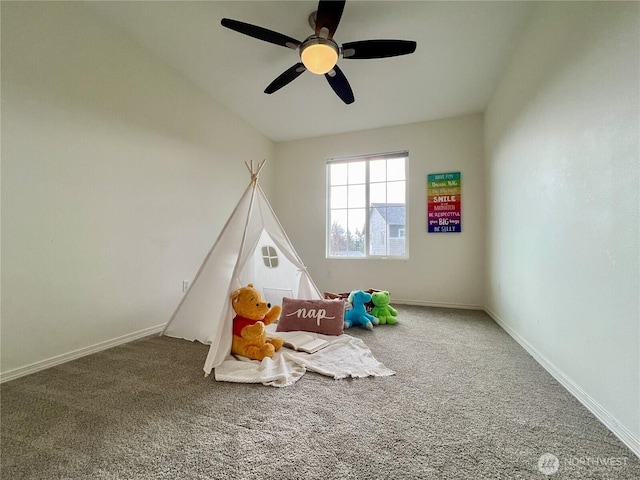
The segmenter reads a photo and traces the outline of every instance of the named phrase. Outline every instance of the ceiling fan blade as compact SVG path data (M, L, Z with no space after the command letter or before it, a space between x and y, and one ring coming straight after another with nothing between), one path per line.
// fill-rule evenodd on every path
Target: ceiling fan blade
M302 63L297 63L285 71L266 87L263 93L271 94L285 86L295 79L300 75L306 71L306 69Z
M319 0L316 16L315 34L321 37L331 39L335 33L341 18L345 6L346 0L341 0L337 1L331 0ZM324 27L327 32L321 32Z
M293 49L297 49L301 42L283 34L254 25L232 19L224 18L221 21L222 26L252 37L268 42Z
M404 55L413 53L416 49L417 44L415 41L399 40L366 40L362 41L349 42L342 45L343 53L343 58L350 59L364 59L383 58Z
M336 94L342 99L345 104L350 104L354 102L354 96L351 88L345 76L338 66L336 64L331 72L325 74L326 79Z

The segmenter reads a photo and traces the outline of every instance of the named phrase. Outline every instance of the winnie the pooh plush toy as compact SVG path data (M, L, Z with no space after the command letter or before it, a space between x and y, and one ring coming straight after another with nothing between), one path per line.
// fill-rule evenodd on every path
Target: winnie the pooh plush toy
M379 319L379 323L393 325L397 323L397 311L389 305L390 299L390 295L388 291L381 291L372 293L372 300L374 307L371 312L372 315Z
M267 357L273 357L275 351L279 350L283 344L283 339L279 337L267 338L265 326L272 323L279 318L281 311L281 306L272 306L263 300L259 291L253 287L253 283L242 287L233 292L231 296L232 306L236 314L233 320L233 336L231 350L233 354L241 355L254 360L262 360Z

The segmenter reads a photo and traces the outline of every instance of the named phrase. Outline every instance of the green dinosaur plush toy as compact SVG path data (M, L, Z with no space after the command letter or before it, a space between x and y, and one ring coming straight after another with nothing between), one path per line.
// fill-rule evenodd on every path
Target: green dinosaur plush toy
M389 304L390 300L390 295L388 291L378 291L380 292L375 292L371 295L374 306L370 314L379 319L379 324L386 324L393 325L397 323L397 311Z

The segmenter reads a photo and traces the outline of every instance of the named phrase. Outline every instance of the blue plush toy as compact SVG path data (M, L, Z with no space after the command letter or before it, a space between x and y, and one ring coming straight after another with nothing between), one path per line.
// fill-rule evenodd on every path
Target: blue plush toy
M351 292L347 300L354 306L345 312L344 323L344 328L346 329L356 325L372 330L374 324L378 325L378 319L367 313L364 304L371 301L371 294L370 294L360 290Z

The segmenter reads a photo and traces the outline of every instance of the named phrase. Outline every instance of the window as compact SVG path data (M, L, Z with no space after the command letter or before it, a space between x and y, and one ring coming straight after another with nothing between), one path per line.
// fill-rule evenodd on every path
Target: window
M270 246L262 246L262 256L265 266L269 268L274 268L278 267L278 257L277 252L274 247Z
M327 238L327 258L355 258L408 257L408 246L405 232L407 228L406 187L406 168L408 157L408 152L395 153L329 160L327 164L328 193Z

